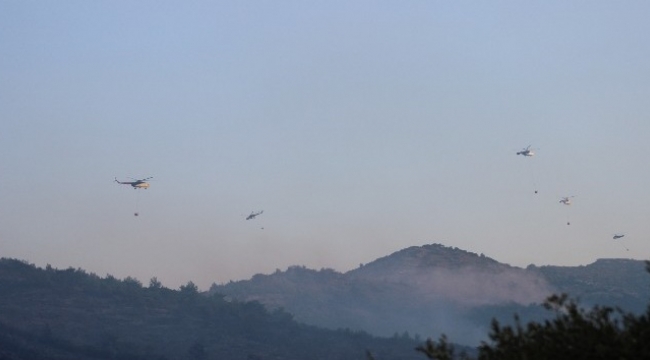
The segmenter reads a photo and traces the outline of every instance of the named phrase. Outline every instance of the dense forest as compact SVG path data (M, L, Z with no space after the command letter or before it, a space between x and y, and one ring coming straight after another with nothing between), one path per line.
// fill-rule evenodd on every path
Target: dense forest
M103 278L80 269L55 269L49 266L43 269L22 261L11 259L0 259L0 359L220 359L364 359L370 357L381 359L421 359L422 355L415 351L418 341L405 334L388 338L375 337L366 333L344 329L327 330L297 323L290 314L281 309L267 311L260 303L231 301L218 294L205 295L191 281L176 290L167 289L154 277L146 288L136 279L129 277L121 280L109 275Z

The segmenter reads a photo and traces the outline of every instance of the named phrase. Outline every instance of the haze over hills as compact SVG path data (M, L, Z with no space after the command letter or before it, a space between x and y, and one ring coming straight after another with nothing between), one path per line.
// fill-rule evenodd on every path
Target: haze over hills
M326 268L318 271L296 266L267 275L257 274L249 280L211 286L210 293L220 293L237 300L256 300L271 308L282 308L293 314L298 321L330 328L349 328L386 336L397 333L407 332L425 337L436 337L443 333L461 344L474 345L485 339L491 319L496 318L503 322L510 322L516 312L523 320L538 319L550 315L539 306L552 293L565 293L578 297L587 304L619 306L629 311L641 312L650 297L650 276L645 273L643 261L617 259L599 260L590 265L577 267L531 266L524 269L501 263L484 255L436 244L417 247L409 247L342 274Z
M514 267L484 256L459 249L435 244L406 248L345 273L328 269L314 270L296 265L269 275L257 274L249 280L214 286L204 295L190 282L178 291L167 289L153 278L147 288L134 278L119 280L111 276L102 278L79 269L40 269L23 261L0 259L0 358L31 359L74 359L150 358L175 359L211 357L238 359L266 358L269 354L286 359L321 358L361 358L367 348L383 358L421 358L412 351L415 345L445 332L453 343L472 346L485 339L492 318L508 324L518 312L523 322L553 316L539 305L550 294L563 292L579 298L587 307L591 304L618 306L627 311L642 312L650 299L650 279L641 260L601 259L589 265L573 267L543 266Z
M365 280L370 281L379 280L392 283L402 283L414 288L417 296L426 301L445 300L468 306L495 304L506 302L512 302L525 305L542 301L552 290L544 278L538 274L497 262L491 258L454 248L447 248L441 245L426 245L421 247L411 247L374 261L364 266L347 273L351 280Z

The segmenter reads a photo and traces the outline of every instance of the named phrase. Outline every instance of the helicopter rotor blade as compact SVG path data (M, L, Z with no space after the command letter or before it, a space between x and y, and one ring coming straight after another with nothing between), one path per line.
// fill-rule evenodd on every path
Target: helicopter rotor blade
M132 177L128 177L128 178L133 180L136 181L146 181L151 179L154 177L149 177L141 179L137 179Z

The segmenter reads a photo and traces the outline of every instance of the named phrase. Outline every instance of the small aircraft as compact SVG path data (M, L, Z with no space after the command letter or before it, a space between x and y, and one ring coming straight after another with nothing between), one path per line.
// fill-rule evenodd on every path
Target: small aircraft
M612 239L615 240L617 240L624 237L626 235L622 233L617 233L615 234L614 234ZM622 239L621 242L618 242L627 250L625 251L629 251L629 248L623 244Z
M527 146L529 147L524 148L520 151L515 154L520 155L522 155L527 157L531 157L535 155L535 154L531 148L531 145Z
M574 196L570 196L568 197L564 197L558 202L566 205L571 205L572 203L571 198L575 197Z
M245 220L249 220L253 219L259 215L261 215L263 212L263 210L262 210L258 212L251 212L251 214L247 216Z
M147 177L149 178L141 179L132 179L135 181L126 182L124 182L118 181L116 177L115 180L118 184L130 185L135 189L145 189L149 188L150 184L146 181L151 179L154 177Z

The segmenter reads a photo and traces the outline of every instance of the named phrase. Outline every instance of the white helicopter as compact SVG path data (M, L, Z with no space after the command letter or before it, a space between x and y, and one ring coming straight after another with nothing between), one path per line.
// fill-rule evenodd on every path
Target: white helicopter
M531 157L535 155L534 151L531 149L531 145L527 146L529 147L524 148L520 151L515 154L520 155L522 155L527 157Z
M247 216L245 220L249 220L253 219L259 215L261 215L263 212L263 210L262 210L258 212L251 212L251 214Z
M571 205L572 203L571 198L575 197L574 196L570 196L568 197L564 197L560 199L559 203L561 203L565 205Z
M118 181L116 177L115 180L116 183L126 185L130 185L135 189L145 189L149 188L150 184L146 181L151 179L154 177L147 177L149 178L139 179L135 179L131 178L135 181L128 181L124 182Z

